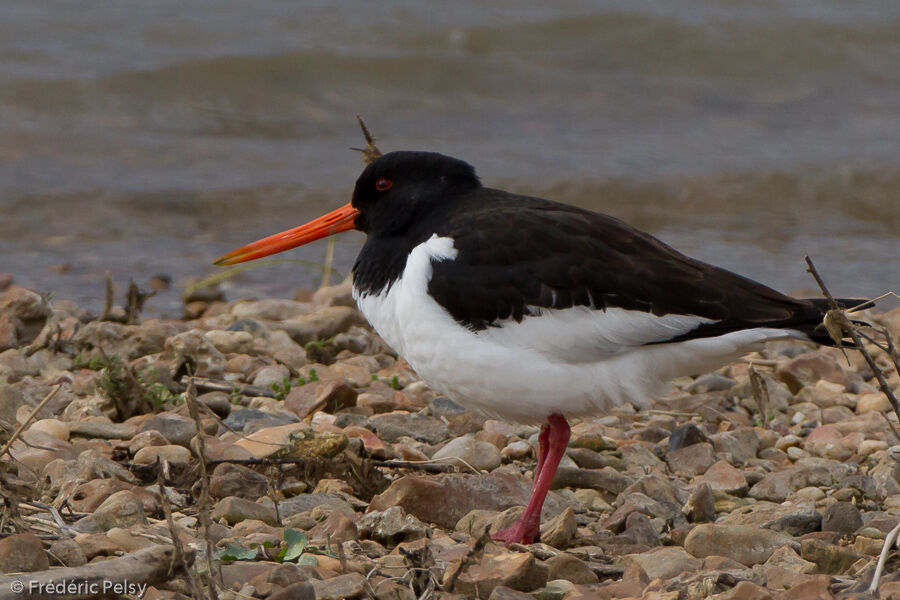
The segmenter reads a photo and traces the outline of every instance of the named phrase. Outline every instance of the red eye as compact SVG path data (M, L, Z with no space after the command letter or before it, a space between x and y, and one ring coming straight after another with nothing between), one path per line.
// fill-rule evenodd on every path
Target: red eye
M382 191L386 191L392 187L393 183L391 180L383 178L377 180L375 186L377 190Z

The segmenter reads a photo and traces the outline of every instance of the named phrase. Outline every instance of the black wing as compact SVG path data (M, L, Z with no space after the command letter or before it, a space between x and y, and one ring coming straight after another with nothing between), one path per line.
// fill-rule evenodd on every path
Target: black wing
M814 331L824 315L824 304L816 301L794 299L761 284L721 268L688 257L655 238L609 216L550 201L513 195L484 187L465 199L443 222L438 234L453 237L458 254L454 260L434 262L428 292L460 323L474 330L486 329L508 319L520 321L531 313L529 307L564 309L580 305L600 310L615 307L656 315L692 315L713 321L654 343L717 335L746 328L776 327L797 329L826 344L831 339L822 331Z

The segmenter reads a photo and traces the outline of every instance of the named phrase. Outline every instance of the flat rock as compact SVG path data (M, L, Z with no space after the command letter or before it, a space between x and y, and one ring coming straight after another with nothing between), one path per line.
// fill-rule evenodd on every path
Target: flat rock
M469 566L457 579L455 590L472 597L488 598L496 586L503 586L519 591L529 592L546 585L548 568L536 560L530 553L520 553L493 546L493 551L487 554L477 563ZM451 563L445 572L444 581L457 569L457 563Z
M90 517L87 517L99 531L106 531L114 527L126 528L138 525L145 525L147 521L142 501L135 493L129 490L122 490L114 493L101 503Z
M717 491L737 496L744 496L748 490L748 484L746 478L740 471L724 460L720 460L712 465L703 475L695 479L693 483L698 484L703 483L707 483L714 492Z
M276 511L274 507L257 503L240 497L231 496L219 500L211 511L211 518L216 521L223 520L231 525L249 519L261 521L270 525L277 525Z
M172 444L183 446L188 448L192 439L196 433L196 427L194 421L190 418L173 413L161 413L146 420L141 426L139 431L143 432L154 430L160 433Z
M548 569L548 580L551 581L561 579L577 584L591 584L598 583L599 579L587 563L569 554L562 553L558 555L550 558L545 563Z
M311 580L315 593L316 600L340 600L364 596L365 590L366 578L362 575L358 573L350 573L321 580Z
M430 444L435 444L450 437L450 432L446 424L441 420L416 413L394 412L372 416L369 420L379 437L386 442L395 442L404 437L409 437Z
M41 540L36 536L30 533L19 533L0 539L0 570L4 573L13 573L43 571L49 569L49 559L43 548Z
M765 562L777 548L794 543L791 538L773 531L754 527L731 525L703 524L696 527L688 534L684 544L685 550L696 557L701 558L713 555L723 556L749 566Z
M91 438L110 439L118 439L127 440L133 438L138 432L138 428L134 425L127 423L115 423L107 419L93 419L91 420L85 420L69 422L68 425L71 436L79 436Z
M647 552L636 554L629 554L621 557L615 562L625 567L637 566L643 570L651 580L656 579L669 579L677 576L686 571L690 572L699 570L702 565L702 561L690 555L683 549L679 547L661 547Z

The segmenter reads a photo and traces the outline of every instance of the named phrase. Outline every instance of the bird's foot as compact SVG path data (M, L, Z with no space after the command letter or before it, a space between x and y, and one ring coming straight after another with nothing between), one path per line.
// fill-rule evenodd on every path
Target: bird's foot
M514 543L525 544L530 544L539 539L540 534L539 525L539 521L521 519L509 527L491 534L491 539L498 542L502 542L507 546Z

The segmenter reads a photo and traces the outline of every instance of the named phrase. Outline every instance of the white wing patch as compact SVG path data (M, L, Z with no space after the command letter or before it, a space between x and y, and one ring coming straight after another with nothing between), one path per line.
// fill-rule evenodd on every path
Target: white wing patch
M612 308L601 310L581 306L563 309L551 309L529 306L530 316L525 316L520 323L510 319L476 333L480 336L492 339L502 344L515 344L530 348L544 355L547 359L569 363L594 362L601 359L626 352L647 344L662 342L686 333L703 324L715 321L695 316L674 315L656 316L646 312Z

